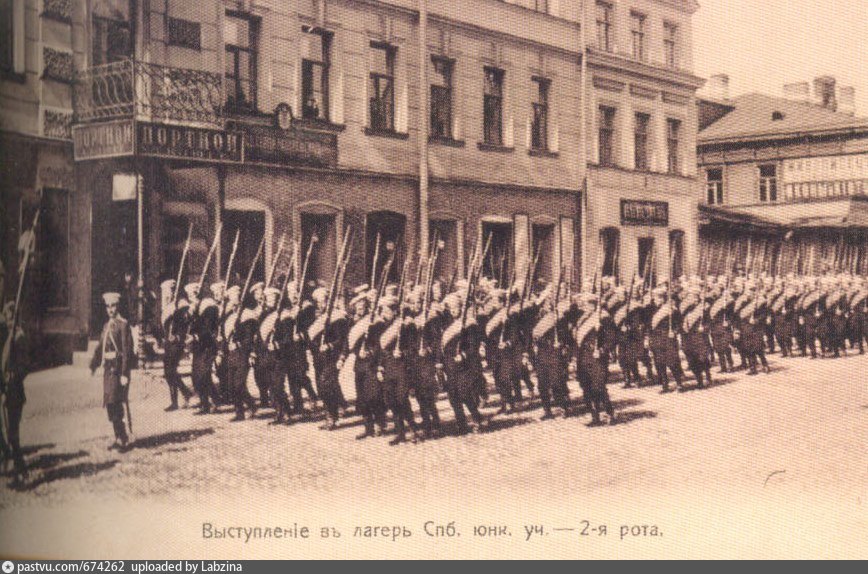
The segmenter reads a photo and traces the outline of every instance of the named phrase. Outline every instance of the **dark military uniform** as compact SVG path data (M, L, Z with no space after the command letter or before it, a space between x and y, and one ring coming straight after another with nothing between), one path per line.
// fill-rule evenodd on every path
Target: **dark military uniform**
M185 385L178 371L179 365L185 354L185 346L184 335L188 330L188 323L190 319L188 312L189 306L186 301L179 301L175 309L168 309L164 314L163 329L165 334L163 343L164 347L164 354L163 363L164 377L170 392L170 406L165 410L174 410L178 408L178 396L180 392L186 403L192 395L192 391Z
M26 465L20 443L20 425L26 398L24 386L24 380L29 372L30 364L30 350L29 341L21 327L17 327L15 337L8 337L8 327L2 330L4 364L0 365L4 379L2 383L2 392L5 396L5 405L8 428L6 429L9 452L5 454L13 460L15 474L23 479L27 474ZM2 446L7 447L5 441Z
M380 366L383 379L383 397L386 407L391 411L397 435L393 443L405 441L406 426L410 426L415 440L417 429L409 398L412 381L408 368L408 357L416 352L416 337L415 326L411 318L402 318L400 314L380 335Z
M797 332L797 337L800 351L802 356L805 357L809 349L812 359L817 357L816 341L818 333L817 331L819 320L821 316L819 298L820 300L820 294L814 286L808 286L805 292L799 302L799 328Z
M343 396L340 389L338 361L346 344L347 330L347 319L342 311L334 310L329 325L325 325L325 316L318 317L308 330L308 338L313 357L316 374L318 396L322 401L329 419L328 428L332 430L336 428Z
M464 409L465 407L479 426L484 420L478 409L478 389L476 381L481 371L481 365L479 361L478 350L481 339L480 329L474 318L468 316L462 329L460 318L454 320L450 326L444 330L441 343L443 348L446 377L446 388L450 403L454 411L459 434L465 434L469 430Z
M290 342L292 335L290 327L279 310L272 310L265 315L259 326L257 340L257 366L265 379L263 384L267 385L271 404L275 410L275 423L280 423L290 419L291 406L285 388L286 370L287 362L284 356L284 346Z
M217 303L211 297L203 300L190 318L189 333L189 346L192 358L191 372L193 387L200 399L199 413L206 414L210 412L212 399L216 401L218 392L212 380L212 367L218 351L217 332L221 327L219 319L219 309Z
M569 391L567 386L569 357L568 352L569 347L565 343L569 336L567 327L564 320L552 311L548 311L540 319L534 329L533 334L536 343L534 356L538 382L538 389L544 411L545 418L552 418L552 401L561 408L566 417L569 413Z
M679 312L667 302L655 310L652 305L653 313L647 331L649 348L653 356L658 379L658 384L662 385L664 391L669 391L669 382L667 370L671 372L675 379L678 387L682 387L684 375L680 359L678 343L676 333L680 327L681 317Z
M309 368L308 351L310 343L307 337L307 332L315 319L315 308L309 301L305 301L301 306L295 306L282 316L286 324L287 332L291 334L290 338L284 341L283 354L286 364L285 369L288 375L288 382L294 413L301 415L304 411L302 389L306 392L310 401L315 405L318 398L309 374Z
M615 422L614 410L607 389L609 370L608 354L601 346L599 338L600 322L596 312L591 311L585 313L579 320L574 334L576 361L577 370L576 374L583 392L583 400L591 414L593 423L600 423L600 412L604 411L609 415L611 424Z
M377 376L379 345L378 338L386 327L381 322L376 320L371 325L372 317L370 313L359 319L349 330L345 355L355 354L354 371L354 380L356 391L356 403L357 409L364 419L365 431L361 438L373 435L375 423L381 433L385 431L386 424L385 419L386 408L382 392L382 385Z
M257 324L255 310L241 308L228 315L224 323L224 331L226 338L226 357L227 375L232 401L236 414L232 421L245 420L245 407L251 411L251 415L255 415L257 408L255 401L247 388L247 379L250 368L250 357L254 350L254 341Z
M431 437L434 431L441 432L441 424L436 402L443 383L443 356L441 346L443 315L439 309L431 309L427 320L421 315L416 318L417 332L421 340L416 356L413 360L413 367L412 372L416 374L415 390L416 400L419 405L424 430L427 437Z
M129 384L123 386L121 378L125 377L128 382L135 360L131 328L129 324L124 318L118 316L107 321L102 330L99 342L96 348L90 364L91 371L95 372L97 368L103 367L103 405L107 411L108 418L112 424L116 440L124 447L128 440L124 417L124 406L128 399Z
M848 338L852 347L858 347L860 354L864 354L865 350L864 343L866 335L866 325L868 325L868 292L864 289L854 290L850 297L849 304L849 312L847 328Z
M710 354L711 348L705 325L707 324L707 312L704 302L700 301L692 305L682 307L683 318L681 327L682 347L689 367L696 378L697 384L701 388L712 383L710 370L711 366Z

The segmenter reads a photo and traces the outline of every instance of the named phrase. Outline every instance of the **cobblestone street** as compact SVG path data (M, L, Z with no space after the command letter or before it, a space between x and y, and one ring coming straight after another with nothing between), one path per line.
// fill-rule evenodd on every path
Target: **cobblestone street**
M31 476L25 488L11 488L6 477L0 495L1 553L15 555L160 557L179 554L208 558L249 555L284 557L313 555L356 556L387 550L392 555L576 556L643 556L664 551L670 556L768 556L769 547L782 556L864 556L864 541L868 531L868 458L864 447L868 437L868 356L823 360L772 358L772 375L719 375L711 388L664 395L657 386L624 390L619 380L609 385L619 423L595 428L583 408L577 417L542 421L538 400L521 413L494 416L488 430L464 437L451 436L392 448L388 436L357 441L361 419L352 415L334 432L320 430L317 420L276 427L263 418L230 424L231 413L194 417L192 408L166 414L167 392L160 378L139 372L132 382L133 448L125 454L107 450L112 430L101 405L101 381L81 369L67 367L33 374L27 381L28 401L21 429ZM309 539L203 539L204 522L215 528L308 526ZM364 536L366 526L405 526L412 536L379 540ZM425 523L444 525L453 522L460 537L428 537ZM454 430L447 400L438 402L447 429ZM336 527L342 538L321 539L322 527ZM571 381L571 398L581 400L579 386ZM483 413L495 414L496 402Z

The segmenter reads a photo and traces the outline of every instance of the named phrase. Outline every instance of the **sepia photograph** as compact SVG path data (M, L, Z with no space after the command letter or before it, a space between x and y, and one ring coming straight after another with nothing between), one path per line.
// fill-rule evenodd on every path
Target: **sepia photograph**
M868 4L863 0L0 0L0 464L0 552L3 574L31 571L41 561L66 560L66 572L241 571L264 559L868 559Z

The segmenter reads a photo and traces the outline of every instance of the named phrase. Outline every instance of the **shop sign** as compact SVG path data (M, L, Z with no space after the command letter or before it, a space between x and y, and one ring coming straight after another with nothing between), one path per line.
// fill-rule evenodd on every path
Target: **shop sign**
M244 130L244 158L246 163L257 163L287 165L301 165L317 167L331 167L337 164L337 137L335 133L296 130L292 129L285 130L276 127L260 126L251 126Z
M668 203L659 201L644 201L621 199L621 225L656 226L668 226L669 222Z
M242 137L240 133L221 130L184 126L165 125L150 123L138 123L137 128L137 145L138 153L143 156L177 159L187 159L203 161L242 162Z
M74 157L75 161L92 160L126 156L132 155L134 146L134 125L132 120L115 121L91 124L75 125L73 129Z

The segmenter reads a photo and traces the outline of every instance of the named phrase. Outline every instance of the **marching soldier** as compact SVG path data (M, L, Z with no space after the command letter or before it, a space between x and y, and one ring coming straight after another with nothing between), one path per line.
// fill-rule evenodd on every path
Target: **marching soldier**
M672 373L679 389L683 388L684 373L681 366L678 343L676 336L677 331L680 327L681 315L668 299L666 286L659 286L652 291L652 306L653 312L648 329L648 341L649 349L653 356L659 384L663 386L662 393L670 392L667 370Z
M552 401L562 410L562 416L566 417L570 415L568 380L569 347L566 342L569 335L565 320L561 314L565 309L557 299L554 289L560 289L558 285L545 290L540 296L542 314L532 332L535 345L534 350L535 364L538 380L538 389L544 411L543 419L553 418Z
M211 412L213 399L215 406L219 396L219 390L214 384L212 378L212 368L218 353L218 330L222 328L219 313L219 301L223 299L224 289L223 283L217 282L209 285L213 297L199 298L198 288L189 290L190 302L189 332L187 342L191 355L191 376L194 389L199 397L199 408L196 414L207 414ZM221 372L225 372L225 364L217 367L218 377Z
M464 407L468 410L477 426L482 426L483 418L478 409L478 388L476 384L476 376L481 367L473 364L479 360L478 351L481 339L478 325L469 311L462 326L462 299L470 295L465 288L464 293L451 293L444 298L444 305L448 311L451 323L443 332L441 343L443 351L446 388L450 403L454 412L459 434L463 435L469 432Z
M347 331L346 313L341 309L334 309L334 314L328 324L326 324L326 313L328 301L328 290L321 286L313 291L312 296L315 306L316 319L307 331L316 374L318 395L326 409L327 421L324 428L328 430L336 430L342 398L339 381L340 369L338 362L346 343Z
M251 297L242 302L241 289L238 285L226 289L227 307L228 313L223 323L223 334L225 338L218 361L226 363L230 395L235 412L232 422L243 421L245 417L245 408L250 410L251 416L255 416L257 405L247 388L247 379L251 365L255 365L256 358L253 345L256 326L257 311L249 305Z
M781 287L779 293L775 296L770 305L770 312L774 314L774 335L781 350L782 357L791 357L793 350L793 339L796 333L797 321L795 305L798 294L796 287L788 282L793 279L789 278Z
M310 327L316 318L314 305L308 300L300 298L297 282L291 281L287 284L286 295L290 309L283 311L282 318L286 323L286 327L291 337L285 341L284 355L289 388L292 399L292 413L303 416L305 412L302 391L306 393L311 404L311 408L315 411L318 398L309 374L310 366L308 359L308 350L310 346L307 333Z
M184 383L178 372L179 365L185 354L185 347L184 334L187 330L188 315L190 292L187 293L187 299L177 299L175 293L178 287L174 279L164 281L161 285L164 302L167 294L169 303L163 308L161 322L164 334L163 344L164 348L164 376L170 392L170 404L164 411L173 411L178 409L178 394L182 394L185 408L193 392ZM197 289L198 285L192 284L193 289ZM187 285L185 290L191 286Z
M365 285L357 289L355 297L351 301L354 312L355 322L349 330L343 357L354 355L353 371L356 393L356 407L359 414L363 417L365 430L357 439L363 439L374 435L376 425L379 434L385 433L385 405L382 394L382 385L377 376L377 366L378 334L384 327L374 313L372 308L377 298L377 292ZM344 359L339 361L342 367Z
M266 315L270 314L274 308L268 308L265 301L265 283L260 281L253 284L250 289L250 294L253 304L253 309L254 321L260 324ZM254 381L258 390L260 403L259 408L267 408L270 404L269 398L270 382L271 380L268 372L264 370L261 363L258 360L253 367ZM259 341L256 341L257 328L254 332L254 353L259 357L258 353L261 349L259 346ZM273 303L276 304L276 298Z
M717 356L721 374L729 372L734 370L734 363L732 355L733 333L731 323L733 300L728 288L729 278L721 277L711 291L713 302L709 310L708 319L713 350Z
M610 425L616 423L615 413L607 390L608 376L608 353L601 348L600 331L602 311L597 307L601 304L596 295L586 293L580 295L578 303L581 314L578 319L573 336L576 359L576 375L583 392L583 400L592 416L592 424L601 424L600 411L608 413Z
M803 358L807 355L807 350L810 350L811 358L815 360L817 356L816 341L818 334L818 324L821 317L820 302L821 294L815 283L809 281L804 284L804 293L799 303L799 309L800 313L798 321L799 325L798 336L799 349Z
M519 291L514 288L507 291L497 290L493 292L488 304L490 308L490 317L485 326L486 342L486 358L492 371L496 389L501 398L501 405L499 413L515 411L516 403L514 387L519 384L522 374L521 356L515 350L518 335L517 328L517 316Z
M436 404L439 392L444 383L443 358L442 350L440 346L443 328L443 312L442 307L435 295L440 293L439 282L434 281L432 285L430 296L432 300L428 302L428 307L415 317L416 327L420 341L413 371L417 375L415 392L426 438L431 438L436 434L442 434L442 429L439 414Z
M702 290L694 284L687 291L681 306L681 312L683 319L681 327L682 346L688 365L695 377L699 388L712 385L710 356L711 350L706 330L707 312L706 305L702 298Z
M851 344L851 348L858 346L860 354L864 354L865 350L864 343L866 337L868 324L868 291L864 284L856 283L850 295L849 305L850 313L849 313L847 330L849 339Z
M378 377L383 385L383 394L385 405L392 413L396 436L389 444L395 445L406 441L406 427L410 426L414 444L418 439L418 432L409 398L411 385L411 376L407 369L408 365L407 357L415 352L415 326L411 317L404 317L401 311L402 301L392 296L381 301L381 317L385 328L379 338L380 350L380 365L378 371Z
M30 352L29 341L22 327L14 324L15 301L9 301L4 309L3 322L4 326L2 339L4 343L2 364L0 370L2 388L4 415L8 426L5 430L8 442L8 452L4 455L12 460L14 476L13 484L20 484L27 480L28 473L20 443L20 426L24 405L26 401L24 381L29 372L30 364ZM10 332L14 326L15 334ZM5 441L3 447L7 447Z
M289 344L292 336L291 323L282 318L281 310L277 308L281 290L273 287L264 288L263 310L263 316L257 332L257 366L267 388L268 395L275 410L275 418L272 424L280 424L291 419L290 414L291 408L284 385L287 373L286 368L287 362L284 356L284 345Z
M757 293L756 285L751 278L745 284L744 296L748 302L738 310L738 323L734 338L739 344L740 351L749 367L749 374L757 375L757 358L761 363L767 375L770 370L765 354L764 329L765 320L767 313L767 307L764 295Z
M90 364L91 373L94 374L98 368L103 368L103 405L106 409L108 417L113 426L115 440L109 449L126 450L129 438L125 427L124 412L125 407L130 417L128 397L131 370L135 361L131 328L128 322L119 314L118 307L120 300L120 294L111 292L103 294L108 319L102 329L99 344L96 348Z

